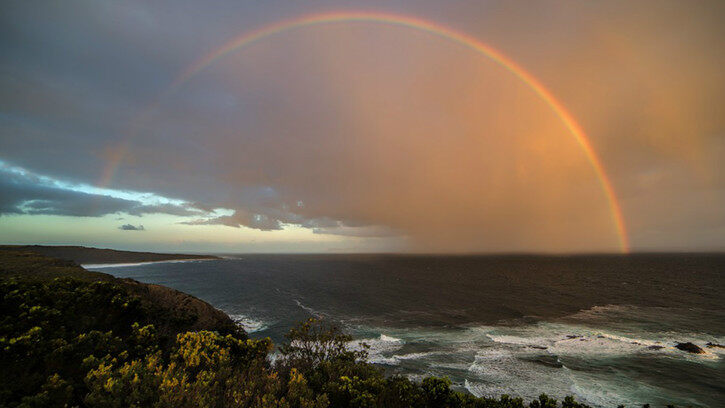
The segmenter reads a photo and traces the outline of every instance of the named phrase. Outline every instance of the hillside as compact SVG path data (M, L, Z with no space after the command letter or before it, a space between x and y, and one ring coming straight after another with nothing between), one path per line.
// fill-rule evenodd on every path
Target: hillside
M36 248L46 249L50 247L24 247L32 250L10 250L5 246L0 253L0 279L6 280L12 278L23 281L51 282L56 278L71 278L86 282L101 281L119 285L131 295L138 297L142 304L157 321L156 325L162 334L170 335L191 330L213 330L226 333L237 330L236 326L228 316L207 303L195 297L164 286L141 283L131 279L119 279L104 273L88 271L72 261L50 257L36 252Z
M30 245L0 245L0 251L28 251L54 258L72 261L79 264L135 263L140 262L153 262L173 260L185 260L218 259L218 257L207 255L179 254L171 254L144 252L123 251L110 249L105 249L77 246L52 246Z
M0 367L0 406L75 406L82 402L89 391L84 379L89 370L102 364L118 363L157 352L168 355L179 334L191 332L208 331L245 340L246 335L227 315L197 298L163 286L146 284L84 269L72 261L48 257L32 251L21 251L4 248L0 253Z

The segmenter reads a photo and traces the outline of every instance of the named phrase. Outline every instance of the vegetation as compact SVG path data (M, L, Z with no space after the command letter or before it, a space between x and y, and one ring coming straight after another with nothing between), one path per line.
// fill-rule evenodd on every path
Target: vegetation
M0 286L0 407L182 407L337 408L407 407L426 408L522 408L587 407L568 397L560 403L544 395L526 405L521 399L503 396L498 399L480 398L453 390L449 379L430 377L418 384L400 376L386 377L380 369L366 361L366 348L349 348L351 338L336 328L315 319L305 322L288 332L288 341L274 352L270 339L249 339L242 330L227 330L225 325L193 330L198 321L189 319L171 324L166 320L172 317L163 307L150 305L135 287L120 279L92 280L86 275L52 277L52 272L46 271L26 280L7 273Z
M167 254L143 252L135 252L75 246L53 246L31 245L0 245L0 251L29 252L63 260L69 260L81 264L125 263L145 262L149 262L173 260L187 260L220 259L216 256L204 255L178 254Z

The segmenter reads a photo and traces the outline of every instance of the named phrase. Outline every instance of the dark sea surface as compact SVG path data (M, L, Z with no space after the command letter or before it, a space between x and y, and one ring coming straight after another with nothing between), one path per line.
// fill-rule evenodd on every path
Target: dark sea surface
M109 267L93 266L89 269L167 286L195 295L231 315L253 337L270 337L278 344L292 324L316 315L336 322L356 338L370 344L370 359L390 372L419 379L427 375L448 376L456 386L479 396L508 394L531 399L544 391L559 398L570 394L594 406L639 405L643 403L725 407L725 348L705 347L708 342L725 345L725 255L652 254L648 255L552 257L526 256L291 255L242 255L223 260L145 264ZM697 356L674 348L675 343L690 341L702 347L706 353Z

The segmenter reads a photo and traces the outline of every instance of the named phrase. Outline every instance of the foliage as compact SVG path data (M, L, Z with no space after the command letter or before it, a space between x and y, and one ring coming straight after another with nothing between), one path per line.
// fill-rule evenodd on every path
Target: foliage
M165 363L160 352L147 355L144 359L122 362L115 360L108 363L103 363L88 373L86 380L90 391L85 401L88 406L107 407L209 407L262 405L265 399L273 399L278 387L276 376L267 369L265 359L272 346L268 340L244 340L207 331L179 334L173 352Z
M0 405L15 405L24 398L38 394L36 399L26 399L27 404L35 404L46 396L55 395L54 400L71 402L81 400L86 391L83 381L86 372L92 367L111 358L132 359L143 355L148 347L157 348L152 327L141 327L135 322L148 320L137 298L130 296L119 286L109 282L85 282L67 278L58 278L49 283L8 280L0 282L0 367Z

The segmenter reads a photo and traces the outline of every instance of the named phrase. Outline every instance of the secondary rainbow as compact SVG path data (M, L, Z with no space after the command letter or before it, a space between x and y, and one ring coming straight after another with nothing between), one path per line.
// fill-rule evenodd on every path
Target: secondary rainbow
M541 98L559 118L581 147L594 170L609 204L611 214L618 238L621 252L625 253L629 252L629 241L621 209L611 183L606 174L602 164L585 133L567 109L531 74L497 50L468 35L433 22L409 16L374 12L330 12L326 13L308 15L281 21L238 36L200 58L186 68L175 78L167 89L139 117L135 122L142 122L157 108L161 101L181 87L197 74L228 54L271 36L314 25L338 23L362 22L400 26L429 33L438 36L483 55L495 62L517 77ZM102 184L107 185L124 157L128 147L128 139L112 159L104 172Z

